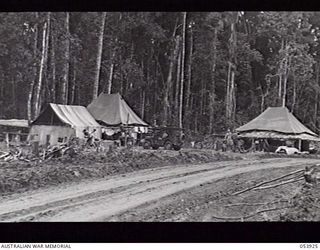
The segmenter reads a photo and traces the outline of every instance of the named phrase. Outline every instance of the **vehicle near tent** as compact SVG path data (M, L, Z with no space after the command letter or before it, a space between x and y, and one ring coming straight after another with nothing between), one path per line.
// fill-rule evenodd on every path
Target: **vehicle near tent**
M292 155L301 154L301 152L296 148L292 146L281 146L277 148L275 152L276 153L283 153L288 155Z
M207 149L213 149L218 151L219 150L223 150L223 146L224 140L225 135L221 133L222 134L212 134L204 136L205 135L194 135L191 142L192 142L191 145L193 148L200 149L204 148Z
M142 145L144 149L151 149L149 148L156 149L162 147L167 150L179 150L182 148L184 137L183 130L179 128L175 127L156 127L149 130L149 131L141 141Z
M90 114L85 107L81 106L69 105L65 105L49 103L47 106L40 114L31 124L29 136L29 140L34 141L38 141L40 145L46 145L48 144L53 145L65 142L71 138L75 137L84 139L84 135L83 131L86 130L90 133L92 133L94 137L100 139L101 137L101 127Z

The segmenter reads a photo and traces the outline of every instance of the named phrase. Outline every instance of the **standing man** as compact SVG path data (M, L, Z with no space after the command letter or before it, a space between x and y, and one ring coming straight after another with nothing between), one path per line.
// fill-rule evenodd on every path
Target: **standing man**
M238 140L238 135L234 130L231 135L233 145L232 150L234 152L238 151L237 150Z
M228 129L226 134L225 137L227 152L229 149L233 150L233 143L232 134L230 129Z

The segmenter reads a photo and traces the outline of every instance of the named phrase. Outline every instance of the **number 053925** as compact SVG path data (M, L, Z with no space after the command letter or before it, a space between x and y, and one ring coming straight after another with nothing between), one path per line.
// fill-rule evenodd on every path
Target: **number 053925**
M317 249L318 248L318 244L313 244L315 243L309 244L311 243L306 243L304 244L300 244L300 248L305 249Z

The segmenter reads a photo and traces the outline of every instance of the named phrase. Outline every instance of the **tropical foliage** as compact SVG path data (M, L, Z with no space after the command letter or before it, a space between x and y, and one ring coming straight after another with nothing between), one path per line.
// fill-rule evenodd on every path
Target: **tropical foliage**
M0 13L0 112L0 118L22 118L33 120L48 102L79 105L86 105L101 92L112 93L119 92L142 118L150 124L182 126L188 130L205 134L223 131L228 127L235 127L248 121L269 106L285 105L304 123L317 132L319 124L319 91L320 49L318 40L320 35L320 13L315 12L129 12L51 13L47 12L25 12L21 13Z

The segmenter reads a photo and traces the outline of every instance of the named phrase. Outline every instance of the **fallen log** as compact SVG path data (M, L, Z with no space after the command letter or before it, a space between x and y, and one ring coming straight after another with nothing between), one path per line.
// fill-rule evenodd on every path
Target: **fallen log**
M304 177L296 179L291 179L287 181L279 183L272 185L261 187L254 188L253 190L261 190L265 189L272 188L287 184L299 181L304 179Z
M224 207L239 206L245 205L248 206L255 206L266 205L278 203L285 202L289 202L289 200L279 200L275 201L262 203L236 203L224 205Z
M64 153L64 149L65 151L67 150L71 148L72 147L69 147L65 145L63 145L55 147L50 150L45 151L43 157L44 159L48 159L50 158L62 156Z
M300 169L282 176L266 181L259 183L253 186L240 191L236 192L230 195L237 195L251 190L257 188L255 187L259 187L265 184L267 184L284 178L288 176L296 174L300 172L303 172L304 170L305 169Z
M10 155L11 153L10 152L6 153L8 152L3 152L3 153L0 157L0 159L4 159Z
M287 207L276 208L272 208L260 210L256 212L245 216L235 217L221 217L213 215L211 215L211 219L212 218L223 220L239 220L243 221L245 219L249 219L247 218L253 217L261 213L272 211L280 210L284 209L291 208L291 206L287 206Z

